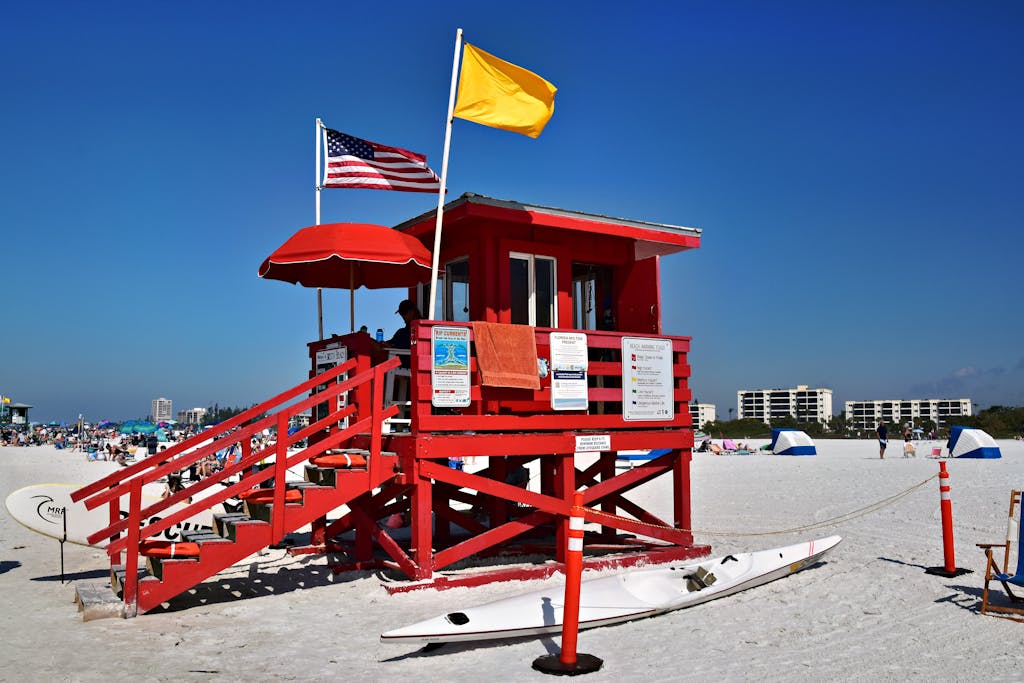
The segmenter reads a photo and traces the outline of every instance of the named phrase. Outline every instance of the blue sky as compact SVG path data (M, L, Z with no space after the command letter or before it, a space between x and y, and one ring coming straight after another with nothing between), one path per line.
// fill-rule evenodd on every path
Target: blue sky
M832 387L837 413L846 399L968 397L983 405L1024 405L1024 319L1021 315L1024 118L1024 6L1013 2L681 2L621 3L388 3L385 7L297 3L23 3L5 8L0 28L6 143L0 169L4 311L0 325L0 393L33 405L32 420L121 419L145 416L154 397L172 398L176 410L212 404L249 405L300 381L309 367L305 344L317 336L314 292L256 276L259 263L295 231L314 222L313 119L354 135L424 153L439 170L455 30L463 27L467 41L546 77L559 88L553 120L537 140L456 120L454 127L448 194L463 192L704 229L702 248L662 260L665 332L692 336L693 392L726 416L738 389L807 385ZM409 193L333 190L323 194L323 220L394 224L433 207L435 197ZM396 291L358 291L357 324L394 330ZM348 293L327 292L326 331L348 331Z

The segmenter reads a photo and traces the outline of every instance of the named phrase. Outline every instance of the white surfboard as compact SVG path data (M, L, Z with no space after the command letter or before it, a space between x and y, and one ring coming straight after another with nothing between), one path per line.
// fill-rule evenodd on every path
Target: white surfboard
M839 535L759 552L737 554L680 566L632 570L612 576L585 581L580 585L579 629L598 627L651 616L696 605L770 582L815 564L821 556L841 541ZM559 633L562 629L564 586L558 585L531 593L445 614L381 634L381 642L402 643L435 643L483 640Z
M27 528L43 535L81 545L103 547L107 543L89 544L86 537L109 525L109 510L106 504L89 511L82 502L72 502L70 497L72 492L82 487L82 484L38 484L19 489L9 494L5 501L5 506L13 518ZM212 511L206 510L200 514L164 531L158 538L174 541L180 540L182 531L203 528L212 528ZM143 505L148 506L160 500L159 496L143 493ZM181 509L182 505L178 504L170 507L160 513L164 516ZM127 517L127 498L122 498L121 517ZM160 518L154 516L150 523Z

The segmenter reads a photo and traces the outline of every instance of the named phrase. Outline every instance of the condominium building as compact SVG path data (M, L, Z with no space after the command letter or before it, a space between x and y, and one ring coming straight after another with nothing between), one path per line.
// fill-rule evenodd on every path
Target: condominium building
M816 422L826 424L832 417L832 390L825 388L810 389L805 385L799 385L794 389L741 390L737 392L737 409L738 419L750 418L757 419L769 424L775 419L791 417L802 423Z
M159 398L151 401L151 419L155 422L171 420L173 416L172 403L171 399Z
M950 426L951 418L972 415L972 403L970 398L956 399L875 400L871 401L845 401L846 422L854 429L873 430L882 419L892 425L903 425L910 423L913 428L919 426L926 420L931 421L938 429Z
M197 407L191 409L178 412L178 416L177 418L180 423L200 425L207 412L206 408Z
M696 429L703 429L708 422L713 422L717 419L716 414L716 408L715 404L690 404L689 409L692 420L693 427Z

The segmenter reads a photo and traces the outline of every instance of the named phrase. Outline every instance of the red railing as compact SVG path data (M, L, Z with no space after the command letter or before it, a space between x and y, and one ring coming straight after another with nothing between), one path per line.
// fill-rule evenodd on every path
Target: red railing
M481 386L475 352L470 357L471 405L465 408L441 411L431 408L431 329L437 325L469 328L472 343L472 324L429 321L421 321L415 325L412 367L414 393L412 397L412 429L419 432L508 431L536 432L562 430L586 430L688 428L693 426L688 405L692 397L688 384L690 369L687 359L690 343L689 337L583 330L565 330L534 328L538 358L550 358L550 333L565 331L586 333L588 347L589 411L554 411L551 406L551 376L540 379L540 390ZM624 337L635 337L670 340L672 345L673 414L669 420L645 422L625 421L622 416L622 341Z
M367 463L369 481L376 481L381 473L382 422L398 412L397 406L383 407L384 373L400 364L397 358L371 368L365 359L352 359L176 445L115 472L73 492L72 501L83 501L89 510L109 504L111 524L87 537L91 544L110 538L106 550L114 562L121 551L126 551L125 605L134 605L140 542L270 479L274 480L275 494L272 523L274 539L279 540L290 530L284 529L284 501L287 469L341 445L357 434L370 433L370 456ZM145 507L142 503L142 487L174 472L181 472L235 443L240 445L241 458L234 462L225 461L222 469L182 490ZM350 403L329 412L320 419L290 435L288 429L290 418L319 404L338 405L340 398L351 391L365 387L369 382L372 395L369 405ZM276 427L276 443L266 449L253 452L251 438L269 427ZM328 435L288 457L288 447L324 430ZM252 472L253 466L272 455L274 467ZM120 519L120 499L128 496L128 517ZM158 516L176 503L185 506L164 517ZM213 493L195 501L199 494L213 486L221 486ZM241 478L235 483L223 483L236 474ZM341 429L337 423L349 419L348 427ZM346 379L339 377L358 369L354 375Z

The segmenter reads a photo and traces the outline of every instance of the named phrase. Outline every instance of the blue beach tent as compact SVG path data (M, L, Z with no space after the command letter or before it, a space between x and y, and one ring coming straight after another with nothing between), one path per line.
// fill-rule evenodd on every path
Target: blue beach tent
M816 449L813 441L805 432L790 428L774 428L772 432L771 450L777 455L816 455Z
M957 426L952 426L947 447L950 457L996 459L1001 457L1001 452L994 440L989 434L980 429Z

